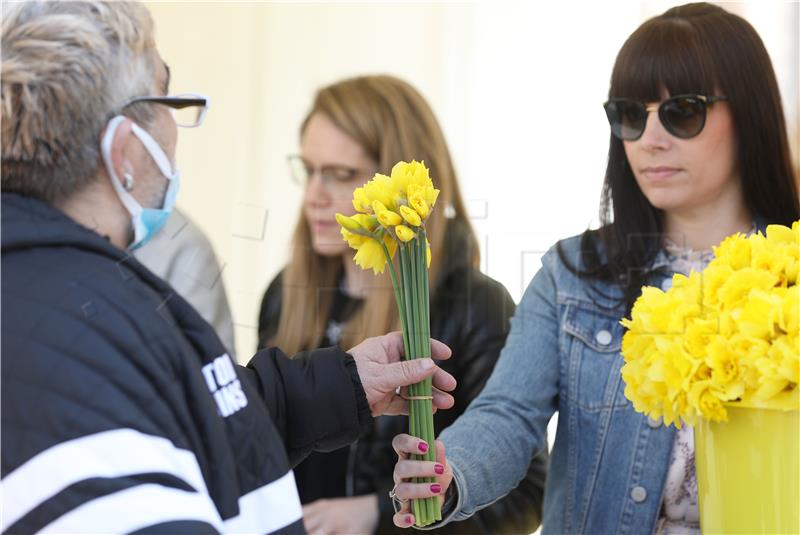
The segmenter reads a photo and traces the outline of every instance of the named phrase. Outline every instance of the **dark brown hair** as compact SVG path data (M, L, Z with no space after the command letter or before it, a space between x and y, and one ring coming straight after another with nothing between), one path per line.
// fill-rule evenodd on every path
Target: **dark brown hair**
M661 101L664 88L671 95L692 93L711 95L719 93L728 97L737 147L737 165L741 179L744 201L751 214L763 218L766 222L788 225L800 217L800 204L793 172L784 116L778 86L770 59L762 41L752 26L742 18L712 4L697 3L675 7L643 23L625 42L616 59L611 78L609 98L630 98L645 102ZM628 164L622 141L612 135L600 207L600 229L587 231L582 235L581 267L572 266L559 247L560 257L572 271L591 279L615 282L621 287L628 312L649 275L647 270L661 247L662 211L652 206L639 188ZM604 256L599 253L599 244L604 250Z

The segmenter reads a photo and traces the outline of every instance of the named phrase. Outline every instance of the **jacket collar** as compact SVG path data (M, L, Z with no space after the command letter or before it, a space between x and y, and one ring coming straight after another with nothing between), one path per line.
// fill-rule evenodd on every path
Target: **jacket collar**
M109 258L133 272L147 284L160 293L171 293L169 286L140 263L129 251L120 249L111 243L109 239L88 228L84 227L50 204L38 199L9 192L2 192L1 200L2 208L0 231L1 236L0 245L3 254L34 248L71 248L83 250Z

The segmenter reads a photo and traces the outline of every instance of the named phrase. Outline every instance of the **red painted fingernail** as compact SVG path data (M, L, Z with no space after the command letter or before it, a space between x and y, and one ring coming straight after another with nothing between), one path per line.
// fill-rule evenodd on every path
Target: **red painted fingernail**
M428 445L424 442L420 442L418 445L418 449L422 452L424 453L428 451Z
M405 523L410 525L414 523L414 517L411 515L406 515L405 519Z
M434 469L435 473L440 475L443 474L445 469L443 465L437 463L436 465L435 463Z
M435 493L436 494L440 493L442 489L440 484L432 484L430 487L431 492Z

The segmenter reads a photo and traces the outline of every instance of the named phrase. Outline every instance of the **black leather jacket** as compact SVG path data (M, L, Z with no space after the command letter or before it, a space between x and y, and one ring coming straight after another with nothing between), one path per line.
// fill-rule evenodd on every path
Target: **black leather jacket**
M492 371L506 338L515 305L507 291L502 285L469 265L466 234L451 221L447 232L446 267L441 271L431 299L431 336L449 345L454 357L441 363L442 368L454 375L458 382L454 395L456 404L452 409L437 412L434 416L434 424L438 434L458 417L481 390ZM408 419L404 417L379 417L348 450L343 496L377 493L380 511L377 533L409 533L392 526L393 509L388 494L393 485L392 474L397 458L391 446L391 440L395 435L408 432ZM446 525L436 532L452 534L527 534L536 530L541 521L544 486L548 456L546 450L534 458L525 477L511 493L465 521ZM270 285L262 302L259 326L260 338L263 342L274 334L279 320L282 278L280 274Z

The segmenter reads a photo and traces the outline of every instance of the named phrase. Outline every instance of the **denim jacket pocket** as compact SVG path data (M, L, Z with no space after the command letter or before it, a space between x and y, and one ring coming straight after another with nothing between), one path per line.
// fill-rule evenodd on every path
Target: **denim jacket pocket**
M610 408L624 408L629 403L624 396L624 385L621 379L620 372L623 362L620 351L623 328L620 324L620 316L611 311L606 311L590 303L577 300L570 300L565 303L563 330L566 334L570 399L577 403L580 408L591 411L595 411Z

